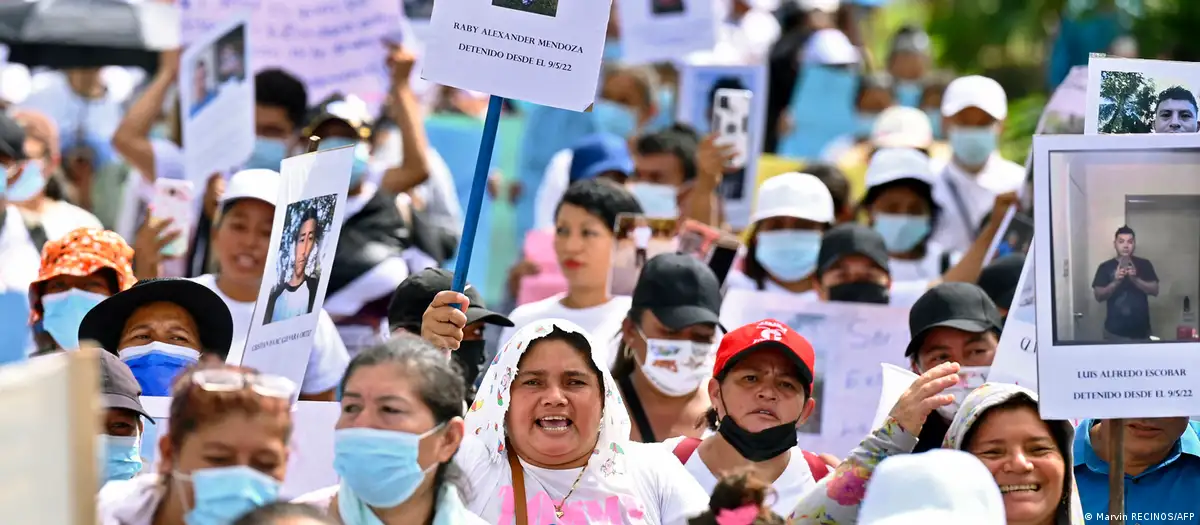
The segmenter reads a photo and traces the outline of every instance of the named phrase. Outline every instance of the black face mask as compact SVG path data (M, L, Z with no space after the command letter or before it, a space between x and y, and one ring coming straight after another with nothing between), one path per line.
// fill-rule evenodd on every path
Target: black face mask
M778 456L797 445L797 434L796 422L786 423L757 432L750 432L739 426L730 416L726 415L719 422L717 431L727 442L745 458L754 462L760 462L769 460Z
M474 395L474 387L480 372L480 367L484 360L485 340L467 340L461 342L459 348L451 353L462 369L468 397L467 401L469 405L473 401Z
M829 288L828 292L830 301L878 304L889 304L890 300L889 289L883 285L867 282L854 282L836 285Z

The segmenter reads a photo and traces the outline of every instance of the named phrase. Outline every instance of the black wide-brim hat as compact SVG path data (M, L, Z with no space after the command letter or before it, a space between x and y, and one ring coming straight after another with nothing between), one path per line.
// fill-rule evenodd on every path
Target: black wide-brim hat
M202 284L183 278L163 278L140 281L131 287L104 300L87 313L81 323L78 334L81 341L94 340L108 352L117 353L122 334L129 318L139 307L158 302L174 303L187 311L197 325L203 350L226 356L232 344L233 334L232 316L226 304L217 294Z

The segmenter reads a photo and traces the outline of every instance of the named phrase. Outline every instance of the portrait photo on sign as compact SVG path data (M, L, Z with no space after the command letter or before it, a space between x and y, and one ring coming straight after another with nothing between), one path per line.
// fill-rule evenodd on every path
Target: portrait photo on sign
M685 4L686 0L651 0L652 13L656 15L683 13L685 10Z
M220 86L230 82L242 82L246 79L245 48L245 25L239 25L219 38L215 44L216 54L215 58L216 64L217 81Z
M191 82L189 86L181 86L181 90L185 91L184 97L185 111L189 117L195 117L215 99L219 91L218 68L214 44L196 52L191 63L185 63L180 66L189 69Z
M683 69L680 75L680 91L677 117L680 122L691 126L701 135L717 134L714 123L718 125L728 122L732 126L744 128L746 134L745 151L737 155L744 160L738 167L728 166L724 174L719 191L727 202L748 202L752 196L758 159L763 139L761 131L765 127L766 79L764 68L747 66L690 66ZM732 104L722 106L717 93L721 90L748 90L751 95L748 111L743 111L735 99Z
M263 324L282 321L311 313L317 296L321 273L328 270L321 268L322 239L330 232L337 200L336 193L291 203L287 207L283 233L278 250L278 256L274 270L274 280L264 315Z
M609 287L611 295L632 295L641 271L647 261L660 253L677 252L680 223L677 219L649 218L641 215L621 214L617 216L616 241L614 249Z
M1200 132L1200 124L1197 120L1197 92L1200 88L1200 64L1152 60L1105 58L1090 58L1089 67L1088 102L1085 131L1090 134L1160 134Z
M403 4L405 17L411 21L423 21L427 22L432 16L434 0L404 0Z
M993 239L985 258L985 265L995 259L1015 253L1024 254L1028 253L1033 241L1034 227L1032 218L1024 213L1017 211L1016 207L1010 207L996 235Z
M556 17L558 8L558 0L492 0L492 5L499 7L552 17Z

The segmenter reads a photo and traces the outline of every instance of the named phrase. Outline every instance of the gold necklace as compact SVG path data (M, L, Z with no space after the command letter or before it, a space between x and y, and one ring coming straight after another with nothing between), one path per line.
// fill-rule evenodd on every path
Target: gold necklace
M573 483L571 488L558 504L553 506L555 510L555 514L558 519L562 518L564 514L562 508L567 500L573 493L576 489L587 467L586 463Z

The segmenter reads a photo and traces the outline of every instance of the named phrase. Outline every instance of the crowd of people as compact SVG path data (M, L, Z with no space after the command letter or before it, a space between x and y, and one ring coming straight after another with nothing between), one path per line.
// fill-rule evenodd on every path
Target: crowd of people
M184 254L166 255L180 233L148 208L157 179L187 179L177 97L180 51L163 51L156 71L130 96L100 68L49 70L25 100L6 100L0 119L0 202L0 286L24 303L0 360L12 364L94 344L100 348L102 422L95 451L102 466L96 513L103 525L690 524L879 524L1079 525L1100 523L1109 506L1108 468L1118 451L1124 456L1126 510L1194 517L1200 510L1200 427L1185 417L1125 419L1123 452L1110 446L1109 420L1057 421L1040 418L1036 391L984 380L993 363L1026 256L1019 247L988 261L989 250L1013 207L1028 212L1028 170L997 152L1010 105L1002 84L983 75L951 76L934 71L928 35L913 26L896 33L882 71L870 71L852 18L836 0L729 0L715 49L686 58L693 64L763 65L770 73L763 153L773 153L793 126L787 108L804 73L823 66L862 75L854 99L856 130L822 147L821 157L755 185L747 227L733 233L726 203L731 149L675 120L675 68L622 63L619 22L612 18L594 112L577 113L513 101L504 112L525 121L518 179L537 182L528 236L500 241L528 248L508 272L501 303L488 307L477 287L452 291L451 261L464 223L450 168L426 135L423 119L433 111L480 115L476 94L441 87L421 94L410 80L416 59L410 49L389 45L387 101L376 118L354 94L334 95L310 108L306 85L288 70L268 69L255 73L255 144L243 167L198 181ZM759 293L764 301L884 305L907 310L909 333L902 357L919 377L845 457L799 447L797 430L817 412L818 357L840 349L815 349L811 337L775 318L728 326L722 322L722 299L730 289ZM296 273L271 293L271 307L299 289L311 310L322 277L329 282L300 381L240 366L268 266L285 158L306 152L313 136L320 150L349 146L356 150L337 250L319 278L303 272L308 251L296 257ZM609 286L621 215L688 220L741 238L733 268L721 273L693 254L637 252L638 277L631 295L614 295ZM333 435L336 484L284 502L297 400L341 404ZM151 417L142 396L169 398L169 425L143 458ZM321 232L315 215L299 231L295 250L314 250ZM517 300L534 281L553 290L533 300ZM649 222L639 218L632 235L649 238Z

